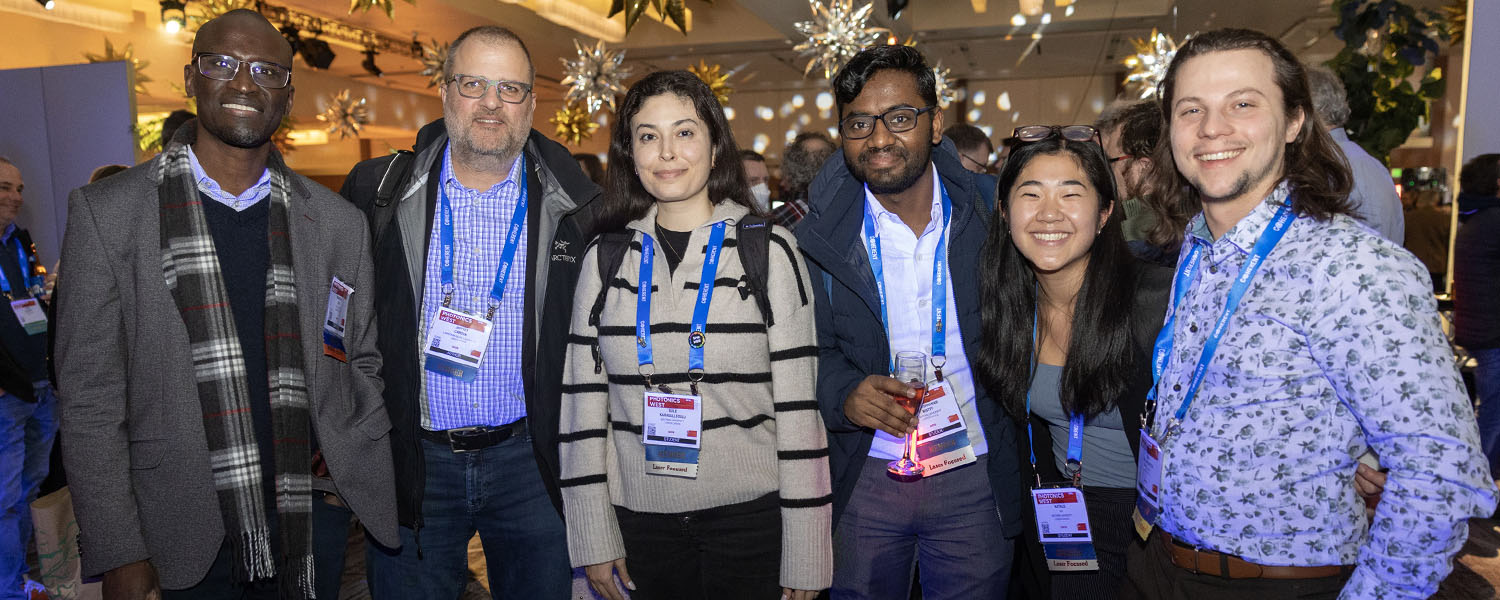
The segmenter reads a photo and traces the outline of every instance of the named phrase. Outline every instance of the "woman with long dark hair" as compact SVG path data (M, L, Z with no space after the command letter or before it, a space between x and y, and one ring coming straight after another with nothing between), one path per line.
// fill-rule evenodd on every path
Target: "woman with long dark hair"
M1125 580L1124 553L1133 535L1131 519L1135 495L1135 456L1140 415L1151 380L1148 363L1151 344L1164 316L1171 271L1136 261L1123 238L1111 171L1092 126L1029 126L1015 130L1020 142L999 174L996 215L984 251L981 271L983 347L974 365L990 391L1013 417L1027 422L1034 466L1031 483L1058 482L1082 489L1098 561L1098 571L1054 572L1050 578L1053 598L1116 598ZM1077 417L1082 435L1070 435L1070 425Z
M825 431L814 397L816 349L810 283L791 234L755 215L738 152L722 110L708 86L686 71L651 73L629 89L613 126L602 231L610 231L585 256L576 295L563 389L560 440L561 480L570 552L574 567L584 567L595 593L620 600L622 584L635 600L691 598L812 598L832 582L831 492ZM763 261L764 282L745 274L751 260ZM601 274L600 265L618 264L612 274ZM756 234L764 251L749 252Z

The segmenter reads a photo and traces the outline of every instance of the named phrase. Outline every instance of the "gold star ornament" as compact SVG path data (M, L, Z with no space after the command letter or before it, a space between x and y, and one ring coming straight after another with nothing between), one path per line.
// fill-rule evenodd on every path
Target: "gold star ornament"
M726 71L718 64L710 65L701 60L697 65L690 65L687 70L706 83L722 106L728 106L729 94L733 92L733 87L727 80L739 70Z
M549 121L555 126L557 138L577 147L584 141L590 139L593 133L600 125L590 119L591 114L578 104L570 102L559 109Z

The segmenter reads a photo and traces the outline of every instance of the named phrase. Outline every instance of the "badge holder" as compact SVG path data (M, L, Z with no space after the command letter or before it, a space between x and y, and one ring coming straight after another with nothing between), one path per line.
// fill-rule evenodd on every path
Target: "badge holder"
M1081 458L1070 457L1064 465L1070 480L1065 482L1041 483L1033 452L1032 466L1037 485L1030 491L1038 527L1039 538L1049 572L1079 572L1099 570L1098 556L1092 541L1092 530L1087 511L1085 497L1080 485L1082 468ZM1081 431L1083 420L1081 415L1075 415L1070 425L1079 430L1079 439L1076 448L1070 448L1070 454L1081 453ZM1028 415L1028 442L1031 438L1030 419Z

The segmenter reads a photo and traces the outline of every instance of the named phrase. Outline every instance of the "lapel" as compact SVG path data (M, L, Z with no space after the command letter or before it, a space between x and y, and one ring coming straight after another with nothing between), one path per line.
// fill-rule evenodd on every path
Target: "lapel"
M873 317L879 321L880 310L877 290L867 253L862 238L864 208L863 185L851 176L843 178L831 201L822 205L806 217L812 221L798 229L807 233L798 240L803 252L816 263L832 278L841 282L854 291Z
M308 190L288 168L287 176L289 203L288 226L298 300L297 299L306 376L311 391L311 382L317 377L316 368L322 362L317 359L322 355L322 326L325 315L327 286L322 284L330 281L329 262L323 258L330 252L322 243L325 238L320 211Z
M987 238L987 226L978 217L974 207L982 201L974 189L972 175L965 181L952 179L935 150L934 159L938 165L939 176L953 204L953 212L950 227L948 250L950 284L954 298L960 327L965 348L978 348L982 326L978 319L963 319L960 315L979 314L979 266L978 261L981 249ZM960 177L970 174L965 169Z

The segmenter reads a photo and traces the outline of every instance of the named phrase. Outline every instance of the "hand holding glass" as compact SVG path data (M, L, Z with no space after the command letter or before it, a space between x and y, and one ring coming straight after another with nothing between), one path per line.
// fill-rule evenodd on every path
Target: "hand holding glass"
M892 377L914 389L914 397L897 396L893 398L906 410L920 417L920 410L926 388L925 374L926 370L926 356L923 352L908 351L897 353ZM913 432L906 435L903 445L903 454L902 459L888 463L888 472L903 476L920 476L923 471L922 465L911 458L915 454L916 436Z

